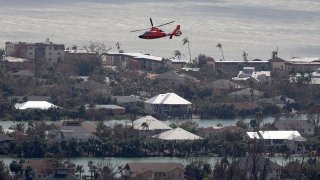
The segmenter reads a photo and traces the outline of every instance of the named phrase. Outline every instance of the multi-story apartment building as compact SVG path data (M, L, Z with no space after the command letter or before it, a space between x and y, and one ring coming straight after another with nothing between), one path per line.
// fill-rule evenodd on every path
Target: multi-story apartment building
M50 64L56 63L60 62L64 60L64 51L65 47L64 44L55 44L51 42L50 42L48 38L45 42L36 43L18 42L6 42L5 45L5 56L10 56L27 59L30 60L36 60L40 59L45 60Z

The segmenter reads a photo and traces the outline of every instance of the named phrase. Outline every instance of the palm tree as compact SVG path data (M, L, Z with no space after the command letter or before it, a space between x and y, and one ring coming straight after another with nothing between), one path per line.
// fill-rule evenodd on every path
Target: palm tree
M83 165L77 165L76 170L76 172L79 172L80 176L80 180L82 176L81 177L82 173L84 173Z
M188 44L188 47L190 59L189 63L191 63L191 55L190 44L190 40L189 42L188 37L186 37L181 41L183 41L183 45Z
M222 47L222 45L223 44L219 43L215 46L218 47L220 49L222 56L224 62L225 60L224 55Z
M175 59L177 57L180 61L181 56L183 56L183 55L179 50L175 50L174 53L174 55Z
M244 51L243 50L243 54L242 54L244 62L248 62L247 56L248 58L248 53Z

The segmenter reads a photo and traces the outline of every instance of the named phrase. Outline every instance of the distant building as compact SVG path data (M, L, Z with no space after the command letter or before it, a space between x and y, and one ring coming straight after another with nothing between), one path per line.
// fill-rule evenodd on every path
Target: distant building
M64 62L68 62L70 63L75 61L86 60L93 60L98 58L97 54L94 52L90 52L84 49L74 49L72 50L65 50L64 52L65 56L64 60L66 61Z
M214 126L216 127L212 127L200 128L197 133L200 137L207 138L223 137L226 133L235 134L236 133L245 135L246 131L246 130L240 127L234 126L226 126L220 127Z
M184 180L185 178L185 171L186 171L184 167L181 163L161 163L156 162L152 163L127 163L124 167L122 171L122 174L124 178L135 180L149 179L152 180Z
M93 139L99 139L92 133L92 129L89 129L86 124L85 127L82 123L74 121L70 121L72 122L67 122L57 129L52 129L48 131L46 131L45 136L46 140L50 142L60 142L65 140L68 141L72 139L82 140L85 141L92 138Z
M60 62L64 60L64 51L65 47L64 44L55 44L48 39L44 42L37 43L17 42L6 42L5 45L5 56L11 56L19 58L22 58L34 61L40 59L46 60L49 64Z
M106 114L117 115L125 114L125 108L117 105L111 104L105 104L95 105L92 107L91 108L89 104L85 105L85 107L87 110L100 111L98 110L105 111Z
M274 58L267 60L269 61L271 65L271 69L274 70L284 70L286 69L285 64L286 64L286 60L280 58L276 56Z
M271 72L269 71L256 71L254 67L244 67L243 70L238 73L237 77L233 77L232 79L236 81L247 80L251 79L251 78L258 82L262 82L260 83L271 81Z
M260 91L250 88L246 88L238 91L235 91L229 94L228 93L228 97L234 99L244 101L251 101L253 98L253 100L257 100L261 98L264 94L262 91Z
M156 76L155 77L154 79L156 80L160 80L168 82L166 83L169 84L173 84L177 85L182 84L186 84L187 82L194 83L199 83L200 81L194 77L183 73L180 74L175 71L170 71L163 73Z
M135 104L139 102L143 102L143 100L138 96L130 95L132 96L112 96L113 99L117 101L117 104L122 105L124 105Z
M104 65L109 66L116 66L129 67L134 69L151 71L155 71L161 68L168 67L168 68L172 68L176 70L181 70L187 64L187 60L167 59L160 57L139 53L111 53L111 52L106 54L106 58L104 64Z
M290 130L292 131L265 131L251 132L247 132L247 136L248 135L250 139L262 139L266 145L281 145L285 144L289 147L291 151L296 152L302 152L302 147L301 142L305 142L307 140L301 136L299 132L295 130Z
M279 120L274 122L274 128L280 130L296 130L301 134L309 135L313 135L315 132L316 125L306 120Z
M320 58L315 58L299 57L295 57L286 61L285 66L286 70L289 71L293 70L296 72L302 71L304 72L308 72L318 70L316 69L320 68Z
M5 152L5 149L9 147L10 142L13 142L14 140L13 138L1 133L0 134L0 155L4 150Z

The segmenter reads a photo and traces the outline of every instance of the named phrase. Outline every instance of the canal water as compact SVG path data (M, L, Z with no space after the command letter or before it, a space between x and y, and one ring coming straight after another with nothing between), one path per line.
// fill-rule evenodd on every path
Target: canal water
M70 158L69 160L73 162L76 165L82 165L85 171L83 174L89 175L90 174L88 164L89 161L93 161L95 165L104 165L109 163L113 165L111 166L117 168L120 166L124 166L127 163L151 162L176 162L181 163L185 165L191 163L192 161L199 160L203 160L214 166L220 158L221 157L152 157L132 158L110 157L101 158L89 157L83 157L79 158ZM286 165L286 164L289 160L283 157L275 157L270 159L273 161L282 166ZM16 161L20 161L20 159L18 158L6 157L0 157L0 160L4 161L5 164L8 165L14 160ZM290 160L298 160L302 161L302 157L292 157ZM31 160L38 159L36 158L32 158ZM27 160L29 159L25 159L23 160ZM64 159L62 160L66 160L68 159Z
M247 117L243 119L239 118L231 119L192 119L191 121L195 122L199 124L199 127L209 127L216 126L219 124L221 124L225 126L230 126L235 125L238 121L242 120L246 123L250 122L252 118ZM28 122L24 121L18 121L20 122L14 121L0 121L0 125L1 125L3 129L6 129L17 124L18 123L24 123L26 128L28 124ZM126 124L130 125L131 121L127 119L128 120L106 120L105 119L104 124L108 126L113 126L117 124L119 124L126 125ZM306 115L299 115L292 117L281 117L281 119L288 119L305 120L307 119ZM276 117L272 116L268 116L263 118L263 124L269 123L273 123L276 118ZM178 124L178 125L182 123L188 121L186 120L164 120L166 121L162 121L168 125L172 123ZM56 121L47 121L45 122L49 124L54 123L60 123ZM97 122L93 121L85 121L85 122L94 124Z

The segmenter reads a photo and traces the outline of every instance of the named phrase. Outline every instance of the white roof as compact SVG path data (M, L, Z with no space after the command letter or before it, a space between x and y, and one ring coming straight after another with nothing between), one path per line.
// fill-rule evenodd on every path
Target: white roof
M259 138L272 140L273 139L280 140L278 139L289 140L296 140L301 141L305 140L300 134L298 131L259 131L259 135L257 132L247 132L248 135L251 139L255 138L259 139Z
M146 59L156 61L162 61L163 57L155 56L150 55L141 53L124 53L112 52L108 52L108 54L113 55L125 55L130 56L137 59ZM169 58L167 58L171 61L175 63L179 63L179 62L183 63L187 63L189 61L187 60L182 60Z
M291 62L295 62L308 63L316 61L320 61L320 58L316 58L304 57L295 57L287 61Z
M29 60L22 58L13 57L9 56L7 56L3 59L9 62L13 62L12 63L16 62L20 63L24 62L29 61Z
M17 109L23 110L24 109L44 109L55 108L59 107L55 105L46 101L28 101L24 103L16 103L14 107Z
M266 81L266 79L264 79L271 76L271 72L269 71L255 71L250 74L244 73L243 71L239 71L239 73L237 77L233 77L232 80L247 80L251 78L253 78L257 80L258 81Z
M148 125L148 130L161 130L165 129L169 130L172 129L171 127L164 123L151 116L146 116L144 117L143 117L134 121L133 123L134 125L134 129L142 130L146 130L146 128L142 126L143 123L147 123Z
M192 103L188 101L174 93L168 93L164 94L160 94L149 99L145 101L145 103L154 104L162 104L179 105L191 105Z
M167 131L154 136L152 136L159 139L168 140L195 140L204 139L187 131L181 128L177 128L175 129L169 130Z

